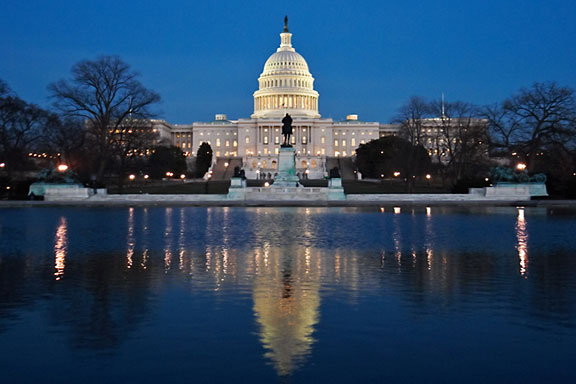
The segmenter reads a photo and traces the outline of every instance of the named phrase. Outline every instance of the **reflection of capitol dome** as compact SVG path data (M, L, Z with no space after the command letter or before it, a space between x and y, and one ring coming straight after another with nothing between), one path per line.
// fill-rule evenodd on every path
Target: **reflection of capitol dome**
M254 111L253 118L274 117L280 117L288 113L294 116L300 117L319 118L318 109L318 93L313 88L314 79L310 73L305 59L295 51L291 43L291 35L287 26L287 19L285 19L285 26L281 35L281 44L275 53L271 55L264 65L264 69L259 78L259 89L254 94Z
M261 256L257 250L256 262L259 273L254 282L253 298L255 315L261 327L260 332L261 342L267 351L265 356L271 360L280 376L286 376L292 374L311 352L313 341L314 326L318 323L320 299L319 290L319 271L317 263L310 265L300 257L293 260L293 256L297 252L274 252Z

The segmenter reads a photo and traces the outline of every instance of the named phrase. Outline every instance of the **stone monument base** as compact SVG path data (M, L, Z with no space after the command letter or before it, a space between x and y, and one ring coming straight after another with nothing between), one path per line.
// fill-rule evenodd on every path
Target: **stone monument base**
M295 157L295 152L293 147L281 147L279 151L278 164L278 174L275 178L274 182L271 187L272 188L301 187L298 176L296 176Z

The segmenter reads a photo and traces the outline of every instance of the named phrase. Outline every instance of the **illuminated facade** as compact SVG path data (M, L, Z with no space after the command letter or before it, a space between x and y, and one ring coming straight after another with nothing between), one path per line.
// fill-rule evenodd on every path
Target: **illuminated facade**
M353 157L358 146L381 136L397 134L399 127L395 125L359 121L356 114L349 114L344 121L339 122L329 118L321 118L319 111L319 94L314 88L314 79L305 60L292 46L292 35L289 30L286 19L283 31L280 35L280 45L264 64L264 68L258 79L259 88L254 93L254 110L250 118L242 118L235 120L228 120L226 114L217 114L213 122L195 122L189 125L170 125L162 121L158 131L174 145L180 148L188 155L193 156L203 141L210 144L217 159L241 158L247 178L258 178L262 175L273 178L277 167L277 156L282 139L281 128L281 120L287 112L293 117L292 144L295 148L297 172L301 175L306 174L310 179L322 178L327 174L326 165L326 157Z

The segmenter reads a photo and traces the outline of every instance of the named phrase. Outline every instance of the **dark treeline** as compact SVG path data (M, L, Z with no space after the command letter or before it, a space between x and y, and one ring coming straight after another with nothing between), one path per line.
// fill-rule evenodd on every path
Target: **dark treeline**
M32 172L62 164L68 165L80 182L94 186L104 185L107 176L115 175L120 187L128 172L153 170L153 176L163 172L155 157L149 165L149 156L166 143L159 141L149 121L155 116L151 108L160 101L160 96L142 85L138 79L138 74L119 58L115 56L103 56L91 61L87 60L79 62L72 67L70 79L59 80L48 86L52 103L51 110L46 110L19 98L4 81L0 80L0 169L0 187L4 193L20 181L33 179ZM184 156L181 151L177 151L176 156L167 157L175 162L166 164L164 168L174 166L176 171L186 171Z
M390 159L393 151L382 150L391 139L385 137L360 146L357 151L357 166L366 176L376 178L386 174L386 168L400 160L404 167L401 173L409 178L406 186L409 191L411 178L424 176L424 172L430 172L436 178L440 178L444 185L456 192L464 192L469 187L478 187L490 184L490 170L497 166L513 168L522 163L529 174L546 173L549 194L560 197L576 197L576 103L573 89L552 83L535 83L529 88L523 88L502 102L487 106L479 106L459 101L446 103L442 100L429 101L419 97L412 97L400 108L393 122L401 126L398 140L404 141L403 151L396 151L399 157ZM428 151L432 164L424 166L417 159L424 149ZM394 165L400 171L401 165ZM397 142L393 147L400 147Z
M357 163L365 177L380 177L395 168L402 169L402 177L408 176L407 190L411 189L412 180L430 175L455 191L469 187L486 185L491 169L496 166L512 167L522 162L529 173L543 173L547 175L549 193L561 197L575 197L576 185L576 107L574 89L552 83L534 83L531 87L521 89L507 99L489 106L479 106L460 101L448 102L412 97L400 108L394 120L401 127L398 139L380 138L381 142L361 144L357 151ZM167 170L185 172L180 149L175 148L161 156L150 157L158 148L166 146L153 130L150 120L155 116L154 107L160 102L160 96L140 83L138 74L117 56L103 56L93 60L84 60L72 66L70 78L57 81L48 86L52 103L50 109L45 109L22 99L0 78L0 193L4 194L18 180L33 179L33 171L64 163L74 171L81 182L94 186L103 185L112 180L121 188L129 173L145 172L154 177L164 176ZM422 154L427 152L431 162L422 159ZM169 158L169 164L162 163Z

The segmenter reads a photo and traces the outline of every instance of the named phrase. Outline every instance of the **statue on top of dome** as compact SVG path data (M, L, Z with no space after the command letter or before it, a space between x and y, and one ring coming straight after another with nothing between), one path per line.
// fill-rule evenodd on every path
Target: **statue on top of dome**
M282 120L283 125L282 127L283 143L280 147L292 147L290 143L290 135L291 137L293 131L292 128L292 123L293 119L291 117L287 112L286 115Z
M288 16L286 15L284 19L284 26L283 33L289 32L288 25Z

